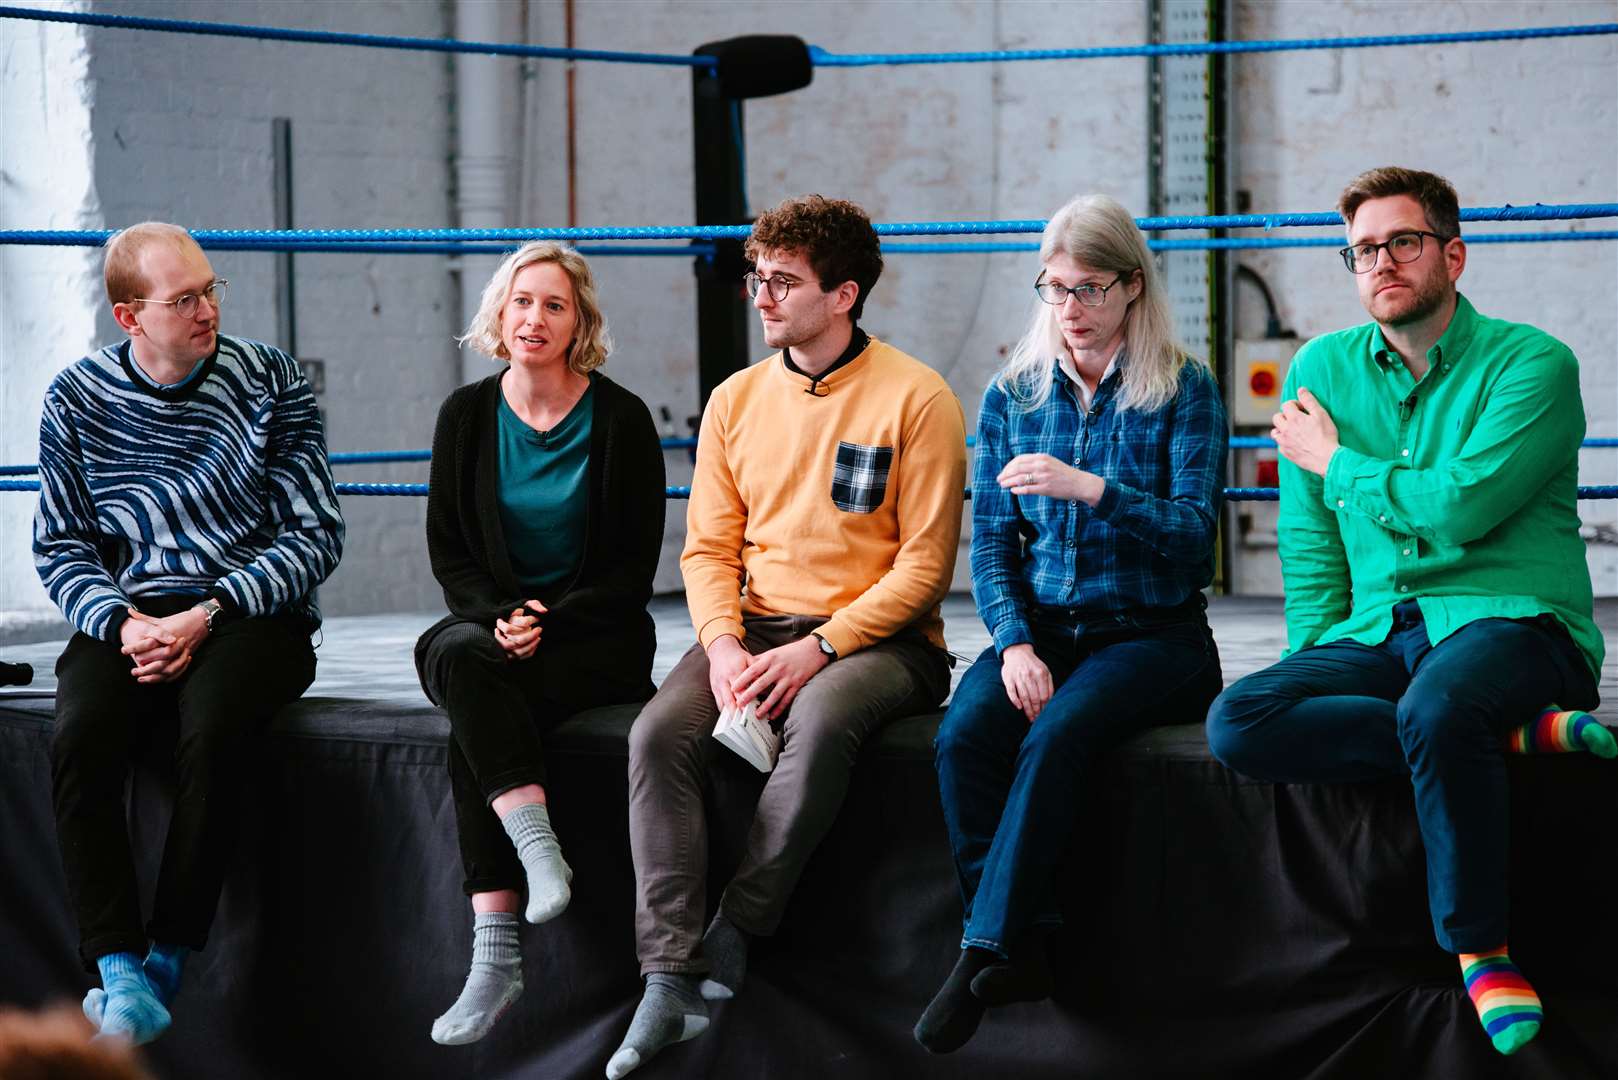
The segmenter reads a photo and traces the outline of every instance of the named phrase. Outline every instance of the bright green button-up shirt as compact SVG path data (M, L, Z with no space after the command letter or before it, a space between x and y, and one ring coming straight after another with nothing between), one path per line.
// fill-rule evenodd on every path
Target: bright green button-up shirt
M1585 426L1576 359L1569 347L1536 328L1481 316L1462 295L1448 329L1428 353L1429 369L1415 381L1374 322L1314 339L1296 355L1283 394L1292 399L1303 386L1315 394L1338 428L1340 444L1323 478L1281 460L1279 536L1290 652L1343 638L1373 645L1387 638L1395 603L1416 599L1434 645L1473 620L1551 614L1564 624L1599 679L1605 644L1593 620L1592 590L1577 510L1577 457Z

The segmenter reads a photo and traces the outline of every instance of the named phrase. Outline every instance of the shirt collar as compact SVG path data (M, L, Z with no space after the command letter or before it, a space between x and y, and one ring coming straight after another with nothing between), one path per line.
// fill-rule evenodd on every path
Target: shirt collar
M1121 343L1097 383L1096 393L1092 395L1081 379L1069 355L1065 351L1057 356L1058 368L1067 376L1081 405L1088 410L1107 382L1116 372L1125 358L1127 346Z
M856 325L852 327L851 337L848 346L828 368L817 376L811 376L804 372L793 362L789 347L783 347L782 352L783 362L787 370L815 382L824 380L834 372L850 363L859 356L869 344L870 337Z
M847 347L827 369L816 376L811 376L804 372L792 361L789 348L783 347L781 355L784 371L808 381L806 393L819 397L827 395L834 374L847 367L864 354L871 342L871 338L856 325L852 329L850 341Z
M208 375L215 364L224 340L222 335L216 334L215 350L196 365L185 378L175 384L161 384L152 379L139 365L133 354L132 341L127 339L118 347L117 358L127 377L136 388L160 400L177 401L189 398Z
M1478 318L1475 309L1463 294L1457 292L1456 307L1448 326L1438 341L1427 352L1429 370L1443 370L1459 361L1475 336ZM1373 333L1370 340L1370 348L1373 361L1384 368L1402 364L1398 355L1388 344L1380 325L1373 323Z

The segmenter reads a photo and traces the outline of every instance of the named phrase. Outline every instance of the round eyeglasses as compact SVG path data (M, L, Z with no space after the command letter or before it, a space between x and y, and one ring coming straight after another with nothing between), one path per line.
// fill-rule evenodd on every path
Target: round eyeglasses
M1046 282L1042 271L1034 286L1036 293L1043 302L1055 306L1063 305L1069 295L1076 297L1083 306L1098 307L1105 303L1108 291L1129 276L1129 272L1120 272L1114 281L1105 286L1088 283L1073 287L1069 287L1056 282Z
M216 310L220 305L224 292L230 283L225 279L216 279L199 293L187 293L173 300L162 300L135 297L134 302L168 305L172 306L176 315L182 319L190 319L195 315L201 300L206 299Z
M1391 259L1397 263L1410 263L1420 258L1423 250L1425 237L1431 237L1443 244L1454 238L1427 231L1412 231L1398 234L1381 243L1362 243L1342 248L1339 252L1347 269L1356 274L1368 273L1375 268L1381 250L1386 249Z
M749 298L756 299L761 288L766 288L772 300L778 303L784 301L792 288L800 282L778 276L771 278L762 277L757 272L748 272L743 279Z

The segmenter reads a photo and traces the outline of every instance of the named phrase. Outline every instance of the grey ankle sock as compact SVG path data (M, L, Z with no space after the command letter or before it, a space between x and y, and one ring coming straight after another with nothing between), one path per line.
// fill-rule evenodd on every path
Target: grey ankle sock
M746 972L749 937L720 913L715 915L702 940L702 955L709 965L709 974L699 985L700 995L707 1000L724 1000L732 998L741 988Z
M560 915L567 907L571 897L570 886L572 871L563 858L557 838L552 828L546 806L539 804L525 804L514 809L501 820L514 845L527 877L529 896L525 916L528 923L539 924Z
M697 992L694 977L674 974L655 973L647 977L645 991L621 1046L612 1056L606 1068L606 1076L611 1080L618 1080L649 1060L664 1047L693 1038L707 1029L709 1022L707 1007Z
M513 913L491 912L475 914L472 966L463 990L451 1008L433 1023L431 1035L435 1042L445 1045L457 1045L474 1042L484 1037L499 1017L521 994L523 985L518 937L519 918Z

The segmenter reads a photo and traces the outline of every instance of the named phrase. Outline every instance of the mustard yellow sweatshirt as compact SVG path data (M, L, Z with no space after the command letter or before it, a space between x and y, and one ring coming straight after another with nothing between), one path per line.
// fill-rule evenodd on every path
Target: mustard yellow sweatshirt
M858 357L820 382L812 394L810 379L787 370L780 353L730 377L714 391L703 414L681 567L695 630L704 648L724 633L744 637L741 616L788 614L826 617L819 632L843 657L881 641L914 622L941 649L944 641L939 605L952 580L961 524L966 471L964 416L959 402L943 378L919 361L874 338Z

